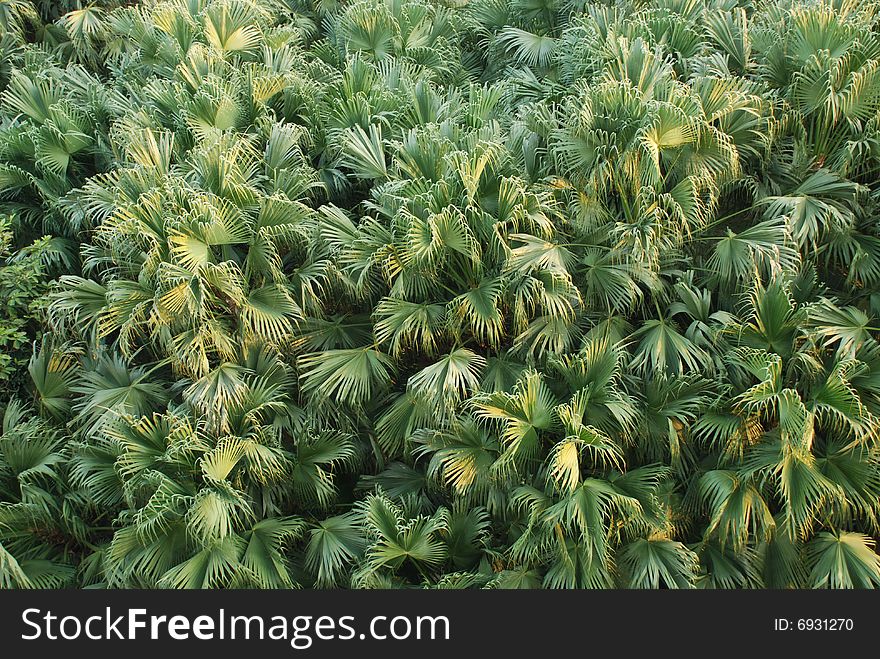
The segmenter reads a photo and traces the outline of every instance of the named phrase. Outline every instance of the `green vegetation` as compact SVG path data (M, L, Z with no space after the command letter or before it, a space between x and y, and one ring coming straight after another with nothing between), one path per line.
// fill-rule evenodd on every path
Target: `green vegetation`
M90 3L0 0L0 587L686 588L869 587L880 585L880 267L880 16L876 2L771 0L352 0L164 0Z

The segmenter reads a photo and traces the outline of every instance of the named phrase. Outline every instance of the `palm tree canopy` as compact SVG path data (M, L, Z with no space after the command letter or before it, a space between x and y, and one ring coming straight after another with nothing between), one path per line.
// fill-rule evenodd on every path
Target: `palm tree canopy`
M876 173L880 166L880 15L872 4L845 0L623 0L614 7L598 2L230 0L7 1L0 10L0 587L211 588L874 588L880 583L880 227Z

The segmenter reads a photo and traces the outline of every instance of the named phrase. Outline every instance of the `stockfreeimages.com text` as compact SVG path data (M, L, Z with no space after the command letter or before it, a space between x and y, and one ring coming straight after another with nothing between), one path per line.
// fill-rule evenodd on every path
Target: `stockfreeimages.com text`
M214 615L184 616L149 615L147 610L142 608L127 609L121 614L113 613L108 606L103 615L80 616L74 615L59 616L48 610L30 608L23 610L22 619L27 631L20 636L24 640L73 640L83 638L94 640L135 640L169 638L175 640L267 639L288 641L293 649L307 649L317 640L407 640L450 640L450 624L447 616L373 616L360 632L354 616L260 616L228 615L223 608Z

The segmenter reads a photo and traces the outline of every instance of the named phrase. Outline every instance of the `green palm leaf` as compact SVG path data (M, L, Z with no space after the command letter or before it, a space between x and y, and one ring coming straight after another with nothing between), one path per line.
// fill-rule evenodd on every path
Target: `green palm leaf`
M393 363L385 354L369 348L331 350L320 353L311 353L302 357L299 363L302 370L301 377L304 391L321 399L333 399L338 402L356 406L364 403L390 383Z
M832 533L822 531L807 545L807 560L811 570L810 577L813 587L848 588L872 588L880 586L880 559L874 551L874 541L870 537L854 532L844 532Z

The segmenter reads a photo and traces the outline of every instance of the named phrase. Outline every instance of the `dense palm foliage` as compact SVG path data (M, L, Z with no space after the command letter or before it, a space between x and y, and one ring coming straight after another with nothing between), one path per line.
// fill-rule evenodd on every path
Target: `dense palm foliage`
M620 0L616 4L573 0L165 0L85 3L0 0L0 587L712 588L880 586L880 340L880 16L875 3L850 0Z

